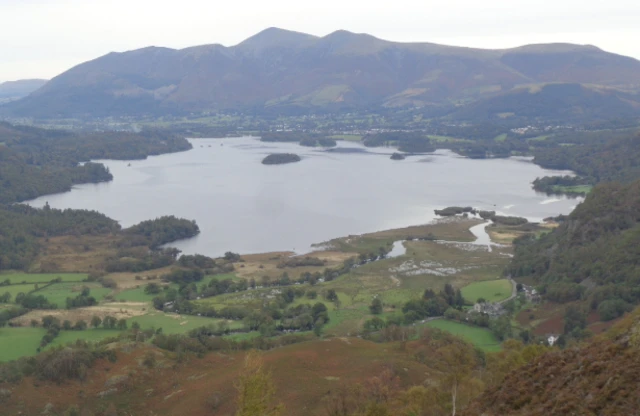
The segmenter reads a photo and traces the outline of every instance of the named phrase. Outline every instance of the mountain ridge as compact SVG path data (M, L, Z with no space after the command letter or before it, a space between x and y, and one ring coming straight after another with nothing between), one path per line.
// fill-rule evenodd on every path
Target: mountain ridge
M308 112L359 108L460 105L507 93L522 85L562 82L594 85L622 91L640 91L640 61L604 51L594 46L561 43L529 45L505 49L477 49L422 42L408 43L387 41L370 35L339 30L322 37L275 28L268 28L233 46L214 44L179 49L148 47L124 52L113 52L74 67L56 77L28 97L4 107L6 111L17 116L48 117L163 114L233 110L274 111L286 113L292 109Z

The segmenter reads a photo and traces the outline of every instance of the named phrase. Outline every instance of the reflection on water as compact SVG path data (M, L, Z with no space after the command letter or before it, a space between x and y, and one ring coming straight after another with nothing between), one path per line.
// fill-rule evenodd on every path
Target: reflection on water
M559 197L552 203L544 203L549 197L532 191L531 182L537 177L569 172L547 171L523 159L470 160L446 151L438 151L431 155L409 156L403 161L389 160L394 148L366 148L357 143L340 142L338 151L301 147L294 143L263 143L253 138L226 138L222 147L222 139L194 139L194 149L186 152L152 157L142 161L106 161L115 178L112 182L79 186L67 193L42 197L30 202L35 206L43 206L47 200L54 208L81 208L98 210L119 221L124 227L166 214L197 220L202 233L196 238L173 244L186 253L199 253L216 256L228 251L246 253L282 250L306 251L310 245L342 236L426 223L435 218L432 210L449 206L468 206L500 212L501 207L509 210L505 215L523 216L535 221L550 216L569 213L576 200ZM303 161L294 164L267 166L260 164L265 155L277 152L299 153Z

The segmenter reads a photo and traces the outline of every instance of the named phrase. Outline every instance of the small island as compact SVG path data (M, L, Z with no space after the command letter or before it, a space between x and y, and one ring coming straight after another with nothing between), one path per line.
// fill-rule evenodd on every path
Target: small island
M262 164L268 165L272 165L292 163L301 161L301 157L296 154L288 153L278 153L274 154L270 154L262 160Z
M404 160L405 158L405 156L404 155L400 153L394 152L391 156L390 158L393 160Z

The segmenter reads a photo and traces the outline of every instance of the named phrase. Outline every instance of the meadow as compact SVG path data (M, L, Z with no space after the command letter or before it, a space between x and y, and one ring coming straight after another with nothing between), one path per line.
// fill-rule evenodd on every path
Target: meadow
M90 288L90 296L93 296L99 302L108 294L113 290L106 288L97 283L57 283L38 290L33 293L36 294L45 296L49 301L55 304L60 308L66 308L66 298L73 298L79 295L84 286Z
M495 352L501 350L500 342L489 329L482 328L471 326L453 321L442 319L438 319L426 323L424 326L440 329L446 331L462 338L485 351L490 352Z
M512 292L512 283L507 279L502 279L498 280L494 280L472 283L466 286L461 289L463 297L468 301L475 303L480 298L482 298L489 302L497 302L508 298Z
M14 360L21 357L35 355L41 339L45 335L46 330L42 328L21 327L17 328L6 327L0 329L0 362Z
M55 279L59 279L63 282L80 282L86 279L88 275L83 273L29 273L12 272L8 273L0 273L0 282L4 281L8 279L11 284L45 284L50 282Z

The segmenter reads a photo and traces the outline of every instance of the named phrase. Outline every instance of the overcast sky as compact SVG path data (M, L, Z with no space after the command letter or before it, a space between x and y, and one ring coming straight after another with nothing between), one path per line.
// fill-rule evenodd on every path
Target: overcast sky
M380 38L397 41L424 41L455 45L489 48L504 48L533 43L564 42L595 45L608 51L640 58L640 0L612 0L604 1L582 0L392 0L325 0L312 3L302 0L80 0L0 0L0 81L28 78L50 78L80 63L114 51L124 51L152 45L177 48L218 42L229 47L266 28L273 26L322 36L339 29L368 33Z

